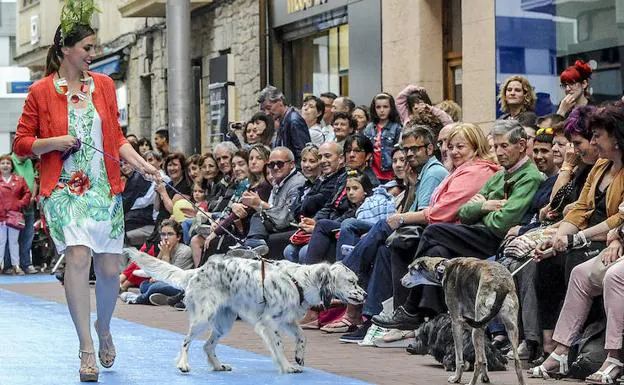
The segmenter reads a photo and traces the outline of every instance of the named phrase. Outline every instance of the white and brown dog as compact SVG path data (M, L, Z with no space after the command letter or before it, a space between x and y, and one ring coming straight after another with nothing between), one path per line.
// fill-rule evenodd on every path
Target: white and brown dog
M230 371L231 367L220 362L214 351L219 339L229 332L237 316L254 326L255 331L262 337L281 373L300 373L304 363L305 337L297 322L311 306L323 303L328 307L332 298L336 297L348 303L359 304L365 300L366 292L358 286L358 277L341 263L327 264L301 265L285 261L269 261L214 255L199 269L183 270L134 249L126 249L126 254L152 276L184 290L185 294L184 300L189 316L190 329L182 345L177 364L178 369L183 372L189 372L188 349L192 340L210 330L210 335L204 346L208 361L216 371ZM280 332L284 331L296 340L295 360L298 365L292 364L286 359Z
M471 258L460 258L446 259L438 257L421 257L411 263L406 274L402 279L402 284L409 288L421 283L423 278L432 283L441 284L452 323L452 329L455 348L456 373L447 380L453 383L460 383L465 366L463 356L463 323L472 327L472 340L475 350L474 373L469 385L475 385L480 373L482 382L489 382L485 357L485 326L497 315L506 328L513 350L516 374L520 385L524 385L524 381L517 349L519 334L517 323L519 303L513 278L508 270L502 264Z

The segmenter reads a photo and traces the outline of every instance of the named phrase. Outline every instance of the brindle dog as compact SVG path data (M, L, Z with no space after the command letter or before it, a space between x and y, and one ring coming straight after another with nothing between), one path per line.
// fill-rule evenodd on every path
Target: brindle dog
M451 317L456 359L456 373L447 380L452 383L459 383L465 368L463 354L462 322L472 327L472 339L475 349L475 361L473 377L468 385L475 385L480 374L482 382L489 383L485 358L485 327L497 315L506 328L513 350L516 372L519 384L524 385L524 381L517 349L519 333L517 323L519 303L513 278L508 270L499 263L485 261L474 258L455 258L450 260L439 257L422 257L415 260L408 268L408 272L402 279L402 284L407 287L413 287L423 277L433 283L441 283L445 296L445 301Z

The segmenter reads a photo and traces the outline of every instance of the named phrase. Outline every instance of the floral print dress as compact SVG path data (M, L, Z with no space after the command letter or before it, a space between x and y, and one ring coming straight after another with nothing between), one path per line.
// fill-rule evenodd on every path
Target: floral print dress
M64 161L61 175L54 191L43 202L43 210L52 238L59 253L63 253L67 246L86 246L96 253L114 253L118 254L122 252L124 235L124 221L121 194L111 196L110 187L102 153L96 151L93 147L103 150L101 119L89 97L86 108L77 109L68 99L68 134L80 139L82 143L81 148ZM95 85L91 82L91 93ZM63 92L57 87L59 94Z

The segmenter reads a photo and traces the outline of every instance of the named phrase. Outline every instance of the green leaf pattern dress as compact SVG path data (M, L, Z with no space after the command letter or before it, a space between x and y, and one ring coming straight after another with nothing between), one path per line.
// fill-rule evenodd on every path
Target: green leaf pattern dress
M118 254L122 253L124 234L124 220L121 194L111 196L110 187L102 153L87 145L103 150L101 119L89 96L86 108L77 109L68 98L68 133L82 141L81 148L64 161L60 178L54 191L43 202L43 210L52 238L59 253L63 253L66 247L79 245L88 247L95 253L114 253ZM94 84L90 81L90 93L94 91ZM62 93L57 85L57 92Z

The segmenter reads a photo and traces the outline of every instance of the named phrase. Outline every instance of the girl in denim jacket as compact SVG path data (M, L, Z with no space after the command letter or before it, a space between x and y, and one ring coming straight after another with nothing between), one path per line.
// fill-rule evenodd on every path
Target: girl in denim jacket
M375 174L381 183L385 183L393 179L394 175L392 169L392 150L399 140L402 128L401 123L400 116L393 97L387 93L380 93L373 98L370 108L371 120L362 133L369 138L374 145L374 150L372 160L372 168Z

